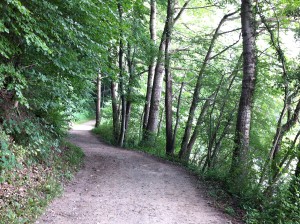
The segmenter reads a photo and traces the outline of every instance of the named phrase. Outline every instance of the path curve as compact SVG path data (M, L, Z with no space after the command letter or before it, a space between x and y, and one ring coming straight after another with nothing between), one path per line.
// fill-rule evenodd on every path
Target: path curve
M57 224L220 224L231 223L228 217L209 206L208 201L201 194L201 190L197 188L196 178L182 168L149 156L143 153L120 149L101 143L97 137L90 132L92 128L93 122L89 122L82 125L77 125L70 133L72 142L82 148L86 155L84 168L79 171L72 182L66 186L63 196L54 200L50 205L43 216L40 217L36 224L46 223Z

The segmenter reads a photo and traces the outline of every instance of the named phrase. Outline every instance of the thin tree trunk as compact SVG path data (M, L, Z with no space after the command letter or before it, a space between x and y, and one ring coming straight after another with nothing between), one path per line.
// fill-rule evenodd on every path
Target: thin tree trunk
M271 151L271 153L270 158L272 162L272 167L271 165L272 170L273 178L277 172L279 168L278 159L278 153L280 152L281 148L282 138L283 140L284 135L292 129L299 119L300 107L300 100L299 100L295 109L292 116L291 117L283 126L278 129L273 142L274 143L273 148Z
M123 11L121 3L118 3L118 8L120 23L120 31L119 50L119 73L120 83L121 103L122 107L121 114L121 127L120 134L119 138L118 143L120 147L123 147L125 135L126 117L126 99L125 95L124 84L123 58L124 53L123 48L124 48L123 39L122 21L123 19Z
M113 121L113 131L115 142L117 143L119 135L119 112L117 100L117 86L115 82L113 81L111 81L111 95L112 103Z
M128 43L127 62L128 69L129 75L129 80L127 92L127 101L126 108L125 127L124 142L126 142L126 138L129 124L130 120L131 111L132 103L132 91L134 79L134 71L135 49L132 54L131 49L130 43L129 45Z
M206 114L208 109L210 105L214 94L207 98L203 106L199 116L198 117L196 125L192 135L188 144L186 153L189 155L191 155L190 154L198 136L199 136L200 132L201 123L203 122L203 119Z
M293 151L295 147L297 142L300 135L300 130L299 130L294 139L292 144L290 145L288 150L285 154L284 158L282 159L280 163L278 161L278 165L279 164L277 168L273 174L273 184L272 182L273 186L276 182L281 176L284 172L284 170L288 170L287 169L290 165L291 161L295 159L295 155L294 155ZM283 170L283 172L280 171Z
M250 134L251 116L253 101L253 97L255 88L256 72L256 64L255 41L255 35L254 16L252 10L252 0L242 0L241 9L241 22L242 26L243 46L243 72L242 89L240 99L236 125L235 138L235 148L233 154L231 170L232 179L237 178L236 181L245 180L247 170L247 166L246 168L249 146Z
M97 129L100 125L101 119L101 73L99 72L97 79L97 92L96 109L96 122L95 126Z
M164 68L164 64L163 60L165 52L166 42L166 35L168 23L166 19L165 25L160 44L158 57L157 58L154 76L153 86L151 98L151 102L149 114L148 121L144 136L144 140L151 144L153 143L155 134L157 132L159 120L159 107L161 98L162 86ZM191 0L187 0L175 18L171 28L171 30L178 19L179 19L186 7L190 1Z
M223 86L223 81L225 77L225 75L223 75L217 88L213 97L212 109L211 109L209 117L210 119L209 137L207 150L208 152L207 160L205 164L207 164L207 169L211 168L211 162L213 158L213 148L215 141L217 137L217 134L219 130L219 126L213 127L214 125L213 126L212 116L215 109L216 103L216 98L217 98L220 91L222 84Z
M296 167L295 174L296 180L297 178L299 182L300 180L300 154L298 157L298 162ZM299 145L298 147L300 147Z
M197 107L198 105L202 79L203 73L204 73L208 63L209 63L211 56L212 50L219 34L220 29L222 25L227 19L229 17L237 13L238 12L234 12L226 15L222 18L216 30L215 31L205 58L202 64L202 66L199 73L194 91L193 98L190 109L188 119L185 130L184 135L182 140L181 149L179 153L179 155L180 159L188 161L190 155L189 154L187 149L190 138L190 136L192 128L192 124L194 119L194 115Z
M181 102L182 94L185 83L183 82L182 81L179 94L178 99L177 106L176 119L175 126L173 134L172 144L172 148L175 149L176 139L177 132L179 124L180 118L180 112Z
M148 121L149 115L150 106L151 100L151 96L152 92L154 75L155 67L155 56L152 56L151 59L151 64L149 65L148 72L147 90L146 97L146 101L144 109L143 128L144 129L146 129ZM156 0L151 0L150 5L151 5L150 20L150 32L151 40L155 45L157 36L156 31Z

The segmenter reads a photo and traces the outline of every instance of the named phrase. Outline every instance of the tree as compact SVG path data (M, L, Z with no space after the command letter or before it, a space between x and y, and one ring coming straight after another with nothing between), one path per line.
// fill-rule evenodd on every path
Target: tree
M100 125L101 121L101 73L99 72L97 79L97 86L96 84L97 89L96 106L96 122L95 126L97 129Z
M155 59L154 55L152 56L151 57L151 61L148 70L148 74L147 89L145 106L144 110L143 125L143 130L145 130L147 126L149 116L149 112L150 108L151 98L153 83L154 74L155 64ZM157 36L156 31L156 0L151 0L150 3L150 9L151 7L150 14L150 26L149 24L150 32L150 38L152 42L153 45L154 43L155 45Z
M199 73L197 79L196 85L193 94L192 102L190 108L187 122L184 134L182 141L181 148L179 153L179 157L183 160L187 161L189 158L191 150L188 150L188 145L190 140L190 136L192 129L192 125L195 113L196 110L199 102L199 97L203 75L208 64L211 59L212 50L219 35L219 32L222 25L229 17L237 13L238 12L234 12L224 16L221 20L218 26L215 31L210 43L209 47L203 62Z
M185 2L183 6L175 17L174 22L170 25L168 21L168 19L166 19L163 32L161 38L158 54L156 62L152 92L151 98L151 102L148 120L146 129L143 139L151 143L154 140L153 137L157 130L158 124L159 107L161 98L162 90L162 85L164 68L164 64L163 59L165 54L166 42L166 34L168 28L169 32L171 32L176 22L180 17L189 3L191 1L189 0Z
M165 89L165 105L166 111L165 109L166 115L166 153L170 155L174 155L173 132L173 126L172 122L173 118L172 107L172 78L170 68L170 52L171 38L174 16L174 7L175 5L173 0L168 0L167 16L166 23L166 27L165 60L165 78L166 82Z
M241 22L242 26L243 46L243 73L242 88L239 105L236 125L235 138L235 143L236 145L233 154L232 160L231 171L232 177L239 181L245 179L245 174L247 170L247 166L245 166L248 162L249 145L250 135L251 119L251 115L253 103L253 97L255 89L256 74L255 31L255 23L253 9L253 4L251 0L242 0L241 7Z

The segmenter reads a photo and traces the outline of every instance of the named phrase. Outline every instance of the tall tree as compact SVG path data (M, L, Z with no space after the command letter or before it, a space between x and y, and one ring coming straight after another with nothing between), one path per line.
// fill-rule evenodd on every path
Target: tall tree
M154 140L154 135L156 132L158 127L159 119L159 107L161 98L164 67L164 61L163 61L165 53L166 43L166 35L167 29L173 29L173 27L178 19L179 19L186 8L190 1L191 0L189 0L185 2L183 6L175 17L173 22L169 28L168 27L169 24L167 19L166 19L163 32L161 38L158 55L156 60L156 64L154 76L153 86L151 98L151 102L148 121L144 136L144 140L147 140L151 142Z
M151 62L148 69L148 76L147 87L146 100L144 110L143 125L143 129L144 131L147 126L149 116L149 112L150 108L151 98L153 83L154 74L155 64L155 56L153 55L151 55ZM150 3L151 10L150 11L150 37L153 44L157 43L156 42L157 35L156 32L156 0L151 0Z
M166 114L165 112L166 118L166 153L170 155L174 154L173 135L173 125L172 123L173 119L172 108L172 78L170 68L170 52L171 38L174 16L174 0L168 0L166 26L166 33L165 54L165 82L166 80L165 89L165 102Z
M233 153L231 169L231 174L233 178L237 178L237 182L246 177L245 176L246 170L244 166L247 164L247 160L249 149L250 132L251 120L251 116L253 101L253 97L255 89L256 75L256 66L255 31L255 19L253 11L253 4L252 0L241 0L241 19L243 42L243 72L242 89L240 97L237 119L236 125L235 138L235 148Z
M120 1L118 1L118 9L120 24L119 33L120 31L119 44L119 52L118 56L119 72L120 87L121 101L121 124L120 135L118 140L118 144L122 147L123 147L125 135L126 125L126 100L125 91L124 76L123 59L124 55L123 30L123 10L122 5Z

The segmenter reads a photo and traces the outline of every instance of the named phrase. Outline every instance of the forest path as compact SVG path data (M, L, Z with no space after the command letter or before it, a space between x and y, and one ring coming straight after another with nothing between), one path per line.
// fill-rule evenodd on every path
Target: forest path
M163 224L220 224L231 223L227 216L210 207L208 202L197 187L197 179L182 168L160 160L146 154L122 149L107 145L103 143L94 135L90 131L93 127L94 122L88 122L81 125L76 125L70 132L70 138L72 142L82 148L86 154L85 163L83 169L78 172L72 182L66 186L65 191L61 198L57 198L50 205L43 216L35 223L72 224L154 224L158 223Z

